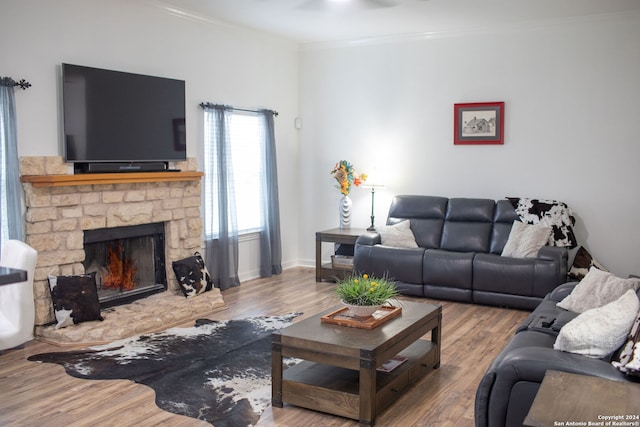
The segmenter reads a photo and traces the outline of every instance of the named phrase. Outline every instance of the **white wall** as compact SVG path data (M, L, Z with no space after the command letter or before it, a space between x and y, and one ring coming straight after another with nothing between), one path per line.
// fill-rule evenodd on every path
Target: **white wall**
M300 135L300 162L301 192L299 245L302 263L311 263L314 256L314 231L338 226L337 204L340 197L328 172L338 160L347 159L364 173L375 167L385 173L386 188L376 193L376 224L383 224L392 194L410 194L498 198L509 196L556 199L566 202L575 212L577 240L610 270L618 274L640 273L640 228L637 221L640 210L640 194L637 187L640 182L640 141L638 133L640 82L640 15L563 22L546 26L389 43L313 48L301 51L300 72L300 111L303 125ZM505 144L501 146L453 146L453 103L505 101ZM353 191L355 226L366 227L369 222L370 196L366 189L358 188Z
M26 91L17 91L16 101L18 120L19 156L61 156L60 104L59 100L60 66L62 62L186 80L187 136L187 156L201 158L202 146L202 115L198 103L207 101L249 108L264 107L276 110L281 114L275 119L279 169L281 212L282 221L283 259L285 266L296 265L297 258L296 168L290 166L297 164L297 133L293 125L298 99L298 47L290 42L220 24L174 16L146 1L104 0L3 0L0 16L0 56L2 60L0 75L26 79L34 85ZM258 274L255 242L243 242L241 246L241 276L247 278Z
M34 87L16 94L20 156L60 155L59 64L65 62L184 79L187 83L188 156L200 157L202 140L200 102L209 101L248 107L260 106L277 110L276 129L278 153L284 265L313 264L315 231L338 226L337 207L339 196L329 172L335 162L345 158L367 173L375 166L385 174L385 188L376 193L376 224L383 224L393 194L428 194L450 196L502 198L507 195L565 200L576 213L578 239L609 269L621 275L639 273L640 233L636 218L640 205L637 186L640 181L637 101L640 97L640 17L633 15L597 20L577 20L533 28L380 44L303 50L286 41L221 24L181 18L165 13L149 1L101 0L4 0L0 17L0 75L28 79ZM454 102L506 101L505 146L452 146ZM371 195L365 188L354 189L354 226L368 226ZM255 242L242 242L241 277L257 275ZM295 131L292 121L300 114L303 129Z

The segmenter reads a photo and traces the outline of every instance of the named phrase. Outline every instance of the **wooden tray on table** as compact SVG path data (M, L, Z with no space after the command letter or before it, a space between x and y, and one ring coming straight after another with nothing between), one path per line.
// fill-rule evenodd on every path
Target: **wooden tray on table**
M358 317L349 314L349 307L341 307L321 317L321 322L343 326L366 329L373 329L387 321L401 314L402 307L390 306L383 306L372 315L367 317Z

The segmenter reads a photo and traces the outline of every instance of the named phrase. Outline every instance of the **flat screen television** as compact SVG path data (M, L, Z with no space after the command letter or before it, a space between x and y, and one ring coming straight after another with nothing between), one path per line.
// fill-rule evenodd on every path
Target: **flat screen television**
M74 163L76 172L121 172L167 170L169 162L186 160L185 97L185 81L62 63L62 77L64 145L65 161Z

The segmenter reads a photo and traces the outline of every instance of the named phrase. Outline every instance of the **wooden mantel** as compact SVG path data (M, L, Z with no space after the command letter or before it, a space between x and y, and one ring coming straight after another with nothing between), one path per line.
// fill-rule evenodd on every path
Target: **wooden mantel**
M24 175L20 178L22 182L31 183L34 188L52 187L75 186L101 184L123 184L153 182L188 181L199 181L205 173L197 171L186 171L184 172L145 172L111 173L87 174L63 175Z

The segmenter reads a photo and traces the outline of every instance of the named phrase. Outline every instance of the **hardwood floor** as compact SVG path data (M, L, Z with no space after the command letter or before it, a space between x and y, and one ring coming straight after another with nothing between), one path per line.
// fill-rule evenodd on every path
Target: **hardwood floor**
M26 361L29 355L52 351L71 351L33 340L20 349L6 351L0 355L0 425L5 426L201 426L210 424L163 411L154 404L154 392L149 388L126 380L94 381L77 379L67 375L61 366ZM442 360L440 369L428 375L376 419L376 426L474 426L473 409L476 388L488 365L509 340L518 324L527 316L529 312L484 306L406 297L400 297L407 300L436 303L443 305ZM299 319L305 318L337 304L338 300L333 294L333 283L315 281L315 269L302 267L286 270L282 275L267 279L255 279L223 293L228 309L210 314L210 319L227 319L264 315L275 315L298 311L305 313ZM297 427L304 426L354 427L359 424L355 421L285 405L284 408L268 408L260 419L259 426Z

